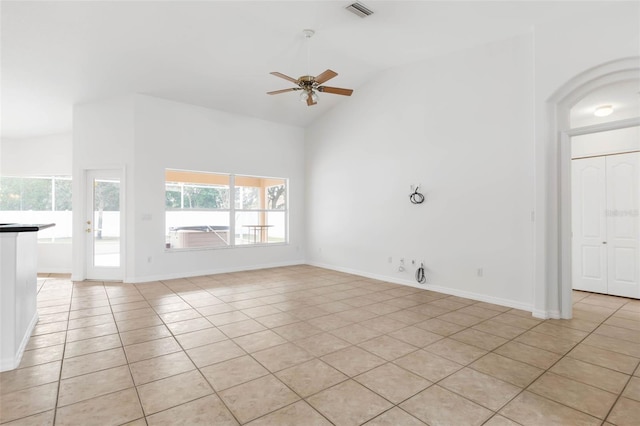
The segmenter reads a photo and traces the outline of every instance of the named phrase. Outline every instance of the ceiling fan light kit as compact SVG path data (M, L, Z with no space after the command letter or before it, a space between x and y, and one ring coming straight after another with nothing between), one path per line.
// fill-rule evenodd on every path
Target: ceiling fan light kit
M300 100L310 106L317 104L318 100L318 92L349 96L353 93L353 89L348 89L325 86L321 86L322 84L338 75L337 73L329 69L315 77L310 75L305 75L295 79L279 72L271 72L270 74L284 79L299 86L295 87L268 92L266 94L273 95L287 92L303 90L300 94ZM315 34L315 30L305 29L303 32L304 37L308 40ZM309 59L310 53L308 48L307 55L307 61L309 66Z

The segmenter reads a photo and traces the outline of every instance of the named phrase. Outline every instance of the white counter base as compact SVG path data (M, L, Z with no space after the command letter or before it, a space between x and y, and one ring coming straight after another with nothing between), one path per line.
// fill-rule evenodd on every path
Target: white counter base
M0 372L16 368L19 364L32 332L38 320L37 307L37 232L5 232L0 234Z

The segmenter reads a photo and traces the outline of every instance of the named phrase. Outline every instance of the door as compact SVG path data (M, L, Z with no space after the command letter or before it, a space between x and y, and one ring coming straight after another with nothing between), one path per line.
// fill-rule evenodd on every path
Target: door
M118 281L123 280L122 253L122 240L121 235L123 222L121 180L121 170L89 170L87 174L86 187L87 191L86 198L87 202L85 224L85 232L87 237L86 246L86 279Z
M640 253L639 249L640 229L640 152L606 156L607 188L607 206L606 215L607 221L608 271L608 293L620 296L640 298Z
M606 207L606 164L605 157L595 157L593 158L578 159L572 161L572 194L573 272L573 289L607 294L607 226L605 213Z

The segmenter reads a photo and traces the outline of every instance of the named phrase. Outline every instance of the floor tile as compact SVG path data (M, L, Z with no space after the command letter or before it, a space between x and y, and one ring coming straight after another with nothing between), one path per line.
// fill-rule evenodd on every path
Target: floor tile
M287 342L284 338L270 330L263 331L243 336L234 339L234 342L240 346L246 351L250 353L276 346Z
M147 422L149 426L171 426L179 424L194 426L203 426L214 425L227 426L238 425L238 423L219 398L215 395L209 395L204 397L157 413L147 417Z
M440 335L415 326L410 326L405 328L389 333L390 336L410 344L417 347L423 347L433 343L444 338Z
M597 334L590 334L583 342L583 343L623 354L637 358L640 358L640 343L636 343L628 341Z
M423 350L419 350L398 359L394 361L394 363L433 382L437 382L464 367L459 364L431 353Z
M174 337L184 349L191 349L199 346L203 346L212 343L228 339L225 335L216 328L214 327L178 335Z
M487 408L493 411L497 411L501 408L520 392L523 389L496 378L468 368L464 368L446 378L439 383L439 385Z
M311 426L329 426L332 424L328 421L308 404L303 401L299 401L257 419L249 423L250 426L296 426L300 425Z
M485 408L451 392L437 385L433 385L417 395L402 404L401 408L426 423L433 425L449 425L453 426L462 425L480 425L490 417L493 413Z
M136 385L141 385L153 381L189 371L195 369L194 365L188 357L183 351L177 352L129 364L130 370Z
M128 364L122 347L103 351L66 359L63 361L61 377L63 379L123 365Z
M640 362L640 359L616 352L610 351L605 348L596 347L581 343L574 348L568 355L569 357L581 360L593 364L615 370L627 374L632 374Z
M466 328L465 326L462 326L436 318L433 318L428 320L415 324L415 326L431 332L438 334L442 336L448 336L452 334L456 333Z
M269 371L261 365L250 356L243 356L233 359L204 367L200 371L216 391L220 391L255 379L269 374Z
M251 319L241 321L219 326L218 329L230 338L234 338L253 333L265 330L267 329L263 325L252 319Z
M556 374L617 394L620 393L627 383L629 376L609 369L568 357L564 357L549 370Z
M67 358L115 348L122 346L119 334L108 335L84 340L67 343L64 352L64 357Z
M198 368L235 358L247 354L236 344L230 340L226 340L186 350L188 355Z
M254 358L272 372L275 372L309 360L313 358L313 355L292 343L288 343L277 346L253 353Z
M484 426L520 426L515 422L505 417L496 414L489 420L485 423L484 422Z
M327 364L317 359L313 359L304 363L291 367L276 373L276 376L299 395L305 398L327 388L337 384L347 379L348 377Z
M212 315L206 317L209 322L218 327L224 325L246 320L251 318L247 315L237 310L235 311L230 311Z
M427 346L423 349L425 350L464 365L468 364L479 358L487 353L486 350L457 341L450 338L446 338Z
M50 363L37 365L36 366L16 369L0 373L0 394L5 394L36 386L58 381L60 372L61 365L60 361Z
M72 404L99 396L133 387L134 384L129 371L129 367L127 365L113 368L71 378L61 380L59 389L58 402L58 407Z
M297 401L300 398L281 382L271 374L258 379L221 391L219 395L235 416L241 423L245 423Z
M213 394L213 390L201 374L196 370L184 373L138 386L138 392L145 414L148 415L194 400L207 395Z
M523 388L527 386L540 376L545 370L493 353L489 353L468 366L473 369L497 378L514 385Z
M321 359L343 373L351 377L355 376L385 363L385 360L362 349L354 346L352 346L324 356Z
M490 351L502 345L509 340L495 335L472 329L467 329L458 333L451 335L450 338L458 341Z
M529 391L563 404L601 419L604 419L616 400L616 395L610 393L605 391L552 373L546 373L528 387Z
M64 426L87 425L119 425L142 417L143 413L138 398L134 389L132 388L91 399L67 406L59 408L56 415L56 426L60 425Z
M363 342L358 346L386 360L390 361L418 350L418 348L414 346L389 336L385 335Z
M44 411L53 409L55 407L58 388L58 382L47 384L4 394L0 398L2 410L0 410L0 423L4 423L24 417L30 416Z
M361 326L362 325L368 328L371 328L382 333L387 333L395 331L406 327L406 324L400 321L391 318L380 316L361 322Z
M128 361L131 363L171 353L181 351L182 349L173 337L168 337L164 338L126 346L124 348Z
M321 333L302 339L295 341L295 344L306 350L315 356L319 357L350 346L350 343L338 338L331 334L327 333Z
M595 426L601 424L601 420L558 403L532 393L525 391L515 398L500 411L500 414L524 426L557 425L574 425Z
M394 404L398 404L428 387L432 383L423 378L391 363L387 363L353 378L358 382Z
M51 346L63 344L65 343L66 336L66 332L58 332L54 333L36 336L31 336L24 350L31 350L33 349Z
M622 394L624 397L635 400L640 402L640 378L636 377L632 377L628 383Z
M557 337L546 334L540 333L530 330L517 337L514 341L551 352L563 355L570 351L578 342L575 340L568 340L562 337ZM555 328L561 328L560 326Z
M134 330L120 333L120 337L124 345L130 345L172 336L170 332L165 325L160 325L151 327Z
M412 416L405 411L397 407L394 407L364 424L366 426L397 426L401 425L404 426L423 426L426 424Z
M116 333L119 332L114 323L105 324L94 326L71 330L67 331L66 342L70 342L87 339Z
M64 349L64 345L58 345L41 348L39 348L23 352L22 358L18 367L21 368L57 361L62 359Z
M640 402L627 398L621 397L617 402L606 420L618 426L637 426L640 415Z
M561 355L513 341L511 341L493 351L494 353L544 369L548 369L561 358Z
M54 410L48 411L31 416L26 417L6 423L3 423L3 426L53 426L54 416Z
M322 332L322 330L306 322L297 322L295 323L286 325L274 328L273 331L284 338L290 341L294 341L318 334Z
M336 315L337 314L331 314L325 316L314 318L306 322L310 324L325 331L329 331L344 327L354 323L352 322Z
M361 424L392 407L392 404L368 389L352 380L349 380L321 392L309 398L308 401L313 407L335 424L348 426Z

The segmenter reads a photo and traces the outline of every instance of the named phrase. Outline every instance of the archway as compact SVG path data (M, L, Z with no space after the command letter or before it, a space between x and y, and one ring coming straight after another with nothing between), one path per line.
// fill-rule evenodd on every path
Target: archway
M640 118L634 118L585 127L580 129L571 129L569 116L572 106L585 96L604 86L632 80L640 81L640 57L632 57L614 61L589 69L570 80L557 91L548 101L546 107L552 148L546 158L547 170L557 172L548 187L547 198L548 202L547 219L544 223L543 234L547 236L544 246L544 263L537 262L537 275L545 278L545 308L542 314L538 308L538 316L565 318L572 318L572 303L571 190L571 156L570 137L581 132L595 132L640 125ZM541 263L545 270L539 271ZM538 250L537 255L542 255Z

